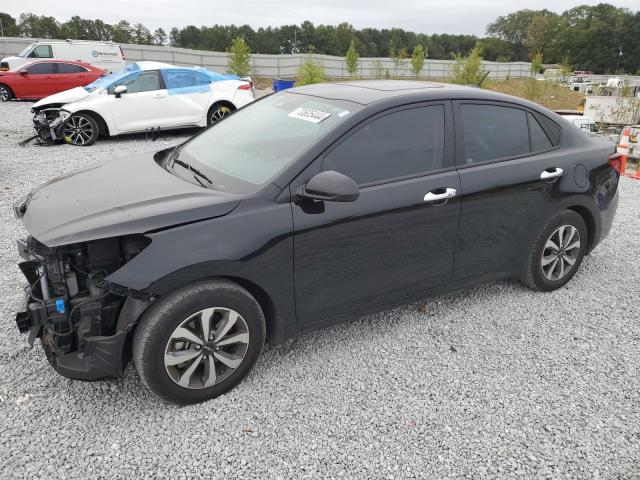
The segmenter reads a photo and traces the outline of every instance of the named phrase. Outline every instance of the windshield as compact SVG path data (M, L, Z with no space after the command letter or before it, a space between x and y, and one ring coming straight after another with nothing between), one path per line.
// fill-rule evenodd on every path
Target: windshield
M352 102L331 100L281 91L240 110L186 143L177 154L181 160L205 171L213 180L213 187L238 192L250 191L270 180L310 146L362 107Z
M17 56L20 57L27 57L28 54L32 48L34 44L30 44L30 45L20 52Z

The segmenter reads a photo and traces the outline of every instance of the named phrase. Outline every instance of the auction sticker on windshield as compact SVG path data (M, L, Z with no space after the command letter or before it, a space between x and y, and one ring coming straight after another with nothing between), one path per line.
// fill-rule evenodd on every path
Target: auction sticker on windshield
M288 114L289 117L296 118L310 122L315 124L319 123L329 117L332 114L309 108L304 107L300 107Z

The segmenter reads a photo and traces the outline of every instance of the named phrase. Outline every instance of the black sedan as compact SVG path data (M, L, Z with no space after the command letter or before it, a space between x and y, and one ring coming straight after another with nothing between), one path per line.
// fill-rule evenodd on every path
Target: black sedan
M579 131L552 112L523 100L470 87L399 81L366 81L312 85L288 90L261 99L174 148L151 154L107 161L48 182L24 197L14 208L30 235L17 243L30 287L16 322L32 343L39 337L54 369L69 378L89 380L121 373L131 357L145 385L163 397L182 404L214 398L237 385L253 367L266 340L277 342L321 326L489 279L517 277L534 290L548 291L560 288L572 278L584 258L610 231L617 204L620 163L612 143Z

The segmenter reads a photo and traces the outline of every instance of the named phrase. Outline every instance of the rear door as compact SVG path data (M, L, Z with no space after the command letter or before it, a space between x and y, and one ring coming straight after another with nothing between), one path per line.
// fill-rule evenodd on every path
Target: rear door
M167 91L164 87L163 79L158 70L148 70L133 73L108 89L111 110L115 124L120 132L134 132L143 131L148 128L157 127L165 127L170 124L172 114L170 109ZM114 90L117 85L127 85L127 93L123 94L118 98L114 95Z
M455 274L458 279L493 273L508 274L519 273L524 267L523 263L533 240L546 222L557 210L565 191L573 189L575 158L559 147L561 140L561 128L548 117L515 104L495 102L459 101L454 103L456 122L457 165L460 176L462 197L459 229L455 253Z
M88 70L82 66L74 64L61 62L56 62L57 68L56 79L58 87L58 91L64 91L76 87L85 85L91 81Z
M352 178L360 187L360 196L355 202L343 203L296 200L292 203L294 226L294 269L297 322L305 325L319 322L435 287L451 281L453 270L453 255L459 212L459 199L454 196L448 200L431 201L431 196L460 190L459 179L453 163L453 135L449 102L436 102L397 109L378 115L351 133L310 166L291 187L293 192L316 173L331 170L340 172Z
M204 116L211 96L210 81L209 77L203 72L192 69L163 69L161 72L164 80L168 95L168 103L171 111L170 126L194 125L199 123Z

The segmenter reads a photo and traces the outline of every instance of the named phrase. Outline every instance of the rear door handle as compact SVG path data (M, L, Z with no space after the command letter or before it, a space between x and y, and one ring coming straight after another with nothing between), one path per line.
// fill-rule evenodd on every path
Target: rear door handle
M428 192L424 197L424 202L435 202L440 201L447 200L456 196L458 190L451 188L444 189L437 189L433 191Z
M540 177L541 181L542 180L554 179L562 176L563 174L563 168L553 167L545 170L541 172Z

